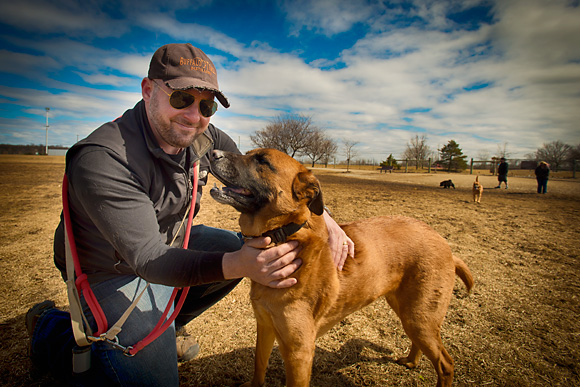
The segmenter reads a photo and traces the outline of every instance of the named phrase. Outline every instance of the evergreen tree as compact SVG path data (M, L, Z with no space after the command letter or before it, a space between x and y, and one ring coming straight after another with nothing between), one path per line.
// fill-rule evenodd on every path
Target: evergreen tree
M392 154L390 154L386 160L382 162L381 162L380 166L391 166L397 169L399 169L400 168Z
M439 150L440 154L441 161L440 161L443 166L447 167L447 171L456 170L464 170L467 168L466 155L463 155L462 151L458 144L454 140L450 140L447 145L444 146Z

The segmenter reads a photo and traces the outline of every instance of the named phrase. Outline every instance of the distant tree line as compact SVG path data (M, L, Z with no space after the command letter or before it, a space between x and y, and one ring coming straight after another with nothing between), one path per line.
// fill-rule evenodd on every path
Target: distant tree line
M42 144L36 145L34 144L24 145L0 144L0 154L10 154L33 155L45 155L46 151L46 146ZM61 145L52 145L48 147L51 149L67 149L69 148Z
M338 144L321 129L312 123L312 118L299 114L280 114L274 118L262 129L249 136L255 147L272 148L277 149L293 157L304 156L309 157L312 167L318 162L327 165L338 150ZM458 143L453 139L439 149L433 150L427 143L427 137L423 135L414 135L407 144L406 148L402 155L402 159L414 164L417 169L424 167L426 161L430 160L442 169L449 171L460 171L469 168L467 159ZM555 171L565 167L573 166L574 160L580 160L580 144L574 147L559 141L554 141L544 144L532 154L526 155L527 160L538 162L547 161ZM352 163L360 164L362 160L354 160L358 154L356 147L359 143L350 139L342 139L342 153L346 157L347 171ZM485 151L481 151L475 160L479 162L494 162L502 157L510 159L506 142L496 150L494 157ZM386 160L380 162L380 166L400 167L391 153Z
M4 144L0 144L0 154L11 154L34 155L41 155L45 154L45 145L18 145Z
M417 169L423 161L430 157L435 160L445 169L449 171L465 170L468 166L467 159L459 145L455 140L451 140L445 145L436 151L439 153L434 153L427 144L427 137L415 135L409 142L403 154L403 159L409 160L415 163ZM546 161L555 172L565 167L571 168L576 160L580 160L580 144L575 146L571 146L560 141L553 141L544 144L533 153L526 155L527 159L536 163L542 161ZM495 156L490 157L489 153L484 152L479 155L479 161L498 160L503 157L509 160L510 156L507 150L507 142L503 146L499 146ZM387 160L382 163L389 163Z
M534 154L527 155L527 157L538 162L541 161L545 161L549 164L551 169L557 171L567 166L569 167L573 164L575 160L580 160L580 144L573 146L566 144L558 140L553 142L544 143L542 147L537 149Z

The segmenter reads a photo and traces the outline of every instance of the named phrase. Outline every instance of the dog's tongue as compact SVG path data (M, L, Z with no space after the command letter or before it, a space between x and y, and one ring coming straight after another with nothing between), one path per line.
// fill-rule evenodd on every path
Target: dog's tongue
M236 187L227 187L227 186L220 189L223 191L230 191L239 194L239 195L250 196L252 195L251 191L248 190L248 189ZM214 182L214 186L213 189L219 190L218 186Z
M251 192L248 190L244 188L239 188L229 187L225 187L229 190L241 195L247 196L251 195Z

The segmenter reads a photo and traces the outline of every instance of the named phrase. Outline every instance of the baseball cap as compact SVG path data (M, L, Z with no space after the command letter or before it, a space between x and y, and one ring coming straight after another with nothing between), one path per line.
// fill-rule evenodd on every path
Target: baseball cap
M149 79L160 79L164 81L167 86L173 89L185 90L192 88L208 90L214 92L220 103L227 109L230 105L229 101L219 89L217 78L217 72L213 63L204 52L188 43L176 43L165 45L159 48L154 54L151 60L148 75Z

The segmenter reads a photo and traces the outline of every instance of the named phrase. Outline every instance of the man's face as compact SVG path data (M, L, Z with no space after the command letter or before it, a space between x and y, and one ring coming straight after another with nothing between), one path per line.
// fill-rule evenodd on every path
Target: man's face
M161 80L156 81L146 78L142 82L142 94L145 102L148 119L153 132L162 149L169 154L176 154L193 143L196 138L206 130L211 118L202 116L199 110L199 101L202 99L214 99L213 93L207 90L201 91L194 89L187 90L187 92L195 96L195 102L189 107L182 109L175 109L170 105L168 96L173 90L169 89Z

